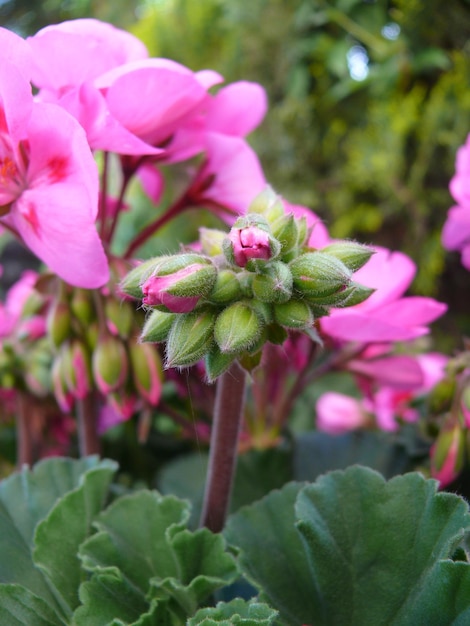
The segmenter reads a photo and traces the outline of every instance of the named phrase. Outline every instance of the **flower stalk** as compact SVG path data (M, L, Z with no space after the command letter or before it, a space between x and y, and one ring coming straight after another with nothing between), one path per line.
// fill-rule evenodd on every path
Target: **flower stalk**
M218 378L211 437L209 462L200 525L216 533L222 531L228 513L236 466L239 435L242 423L245 400L246 382L246 374L239 364L235 361L226 372Z

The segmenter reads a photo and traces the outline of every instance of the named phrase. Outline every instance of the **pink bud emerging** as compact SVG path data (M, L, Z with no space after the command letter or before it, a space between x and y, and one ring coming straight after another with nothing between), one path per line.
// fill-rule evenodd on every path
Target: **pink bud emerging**
M256 259L269 260L272 255L269 236L267 232L257 226L253 225L240 229L233 227L228 236L233 246L233 251L235 263L240 267L245 267L247 263L250 259Z
M205 265L194 263L171 274L161 276L155 275L147 279L142 285L143 299L143 304L150 306L165 305L169 311L176 313L186 313L192 311L195 307L200 297L199 295L192 296L190 295L175 295L168 292L173 288L182 280L194 275L201 269L205 269Z

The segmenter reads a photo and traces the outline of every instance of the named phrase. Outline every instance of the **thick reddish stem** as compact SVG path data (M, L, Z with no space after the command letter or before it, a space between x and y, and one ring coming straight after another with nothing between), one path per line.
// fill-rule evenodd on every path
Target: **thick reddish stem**
M246 373L236 362L217 380L217 387L214 410L214 416L211 437L209 462L201 520L201 526L207 527L213 532L219 532L223 529L228 512L236 466L239 435L242 421L245 399Z

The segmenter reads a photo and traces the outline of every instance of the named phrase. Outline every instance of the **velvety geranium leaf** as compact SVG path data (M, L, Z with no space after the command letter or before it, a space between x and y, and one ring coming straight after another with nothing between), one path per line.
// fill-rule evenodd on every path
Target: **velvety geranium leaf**
M113 572L94 574L90 581L84 582L80 588L80 598L82 605L74 613L72 623L77 626L106 626L138 623L141 626L154 625L155 621L148 621L152 612L142 593L131 584L117 570Z
M430 596L429 591L436 586L436 568L441 569L440 560L450 558L465 529L470 528L470 517L467 504L459 497L446 493L436 493L437 481L426 480L417 472L394 478L387 483L377 472L359 467L353 467L344 472L334 472L320 478L317 484L306 487L299 495L296 504L297 527L303 538L312 573L311 580L316 581L322 600L323 623L373 624L377 626L417 624L406 616L411 614L418 615L420 623L447 624L452 623L444 619L436 620L442 611L441 600L444 596L454 596L456 584L460 585L460 577L451 576L441 580L439 594ZM459 573L468 579L468 564L463 569L459 566ZM470 607L469 595L464 609Z
M268 626L273 624L278 612L267 605L256 601L246 601L238 598L227 603L219 602L216 607L210 607L201 609L187 622L187 626L233 626L239 624L245 626Z
M81 564L77 554L79 546L90 534L93 520L104 506L110 483L117 467L116 462L103 460L98 466L91 468L83 474L77 487L63 496L55 505L45 519L37 525L34 539L35 543L33 558L36 566L45 576L50 586L61 600L61 606L66 606L70 613L79 605L78 590L82 577Z
M43 575L35 565L32 556L34 531L39 522L45 518L56 502L68 492L76 488L85 472L101 465L97 456L79 460L56 458L40 462L31 470L26 468L0 482L0 555L0 580L4 583L18 583L43 600L60 615L64 614Z
M268 496L253 504L242 508L229 518L224 533L229 543L240 548L239 565L246 579L261 591L260 599L279 611L286 624L292 625L314 623L314 617L319 614L319 603L318 594L311 581L311 574L301 537L295 529L296 522L294 508L297 495L306 483L289 483L280 490L271 492ZM304 621L298 621L299 614L305 617Z
M150 579L155 576L178 576L178 569L170 542L171 536L185 528L189 514L189 504L170 496L164 497L154 491L141 490L141 491L119 498L98 517L95 524L99 532L87 540L80 548L80 557L86 570L99 573L109 573L119 569L125 579L145 596L148 592Z
M9 626L63 626L68 623L60 619L57 615L44 600L33 594L30 591L19 585L9 584L0 585L0 623Z
M87 616L93 615L94 607L102 603L108 617L114 611L113 617L122 620L136 620L138 614L151 611L152 618L159 619L154 624L162 625L166 614L176 616L175 624L183 623L213 591L233 582L239 575L233 557L227 553L224 538L205 529L191 533L186 528L189 517L189 504L172 496L161 496L158 492L142 491L120 498L99 516L95 524L99 532L87 540L80 548L80 555L84 568L93 573L91 581L81 586L80 595L84 606L75 613L85 626ZM98 626L108 624L104 617ZM127 595L131 600L122 604Z
M193 532L187 530L177 533L171 540L171 544L178 567L178 577L153 578L151 595L168 597L172 598L190 615L216 590L232 583L238 578L238 571L233 557L227 552L225 539L220 534L215 534L204 528Z
M305 624L362 626L367 623L376 626L414 626L421 623L442 626L467 623L470 601L470 564L448 560L470 523L467 504L454 494L436 493L437 483L416 473L396 477L387 483L381 475L370 469L355 466L343 471L336 471L322 477L314 484L289 486L238 512L229 520L226 535L230 542L241 548L240 565L245 574L262 592L261 596L280 611L282 623L294 626Z

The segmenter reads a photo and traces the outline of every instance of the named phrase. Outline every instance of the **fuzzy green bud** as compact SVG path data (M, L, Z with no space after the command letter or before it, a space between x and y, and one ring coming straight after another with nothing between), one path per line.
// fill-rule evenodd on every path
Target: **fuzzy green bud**
M240 298L242 295L242 289L237 276L232 270L219 270L213 289L207 297L208 301L214 304L228 304L233 301Z
M222 311L217 318L214 329L214 338L222 353L229 353L238 354L254 346L260 335L264 324L259 315L252 307L242 302L238 302L231 305Z
M209 295L217 278L217 270L210 260L200 255L188 254L181 254L166 258L146 280L142 285L143 304L149 306L164 306L170 311L176 313L187 313L194 309L200 298Z
M289 252L298 246L299 236L299 220L291 214L281 216L272 226L272 235L281 243L281 256Z
M99 390L106 395L122 386L127 378L129 367L126 349L121 339L111 335L107 335L98 339L97 345L93 353L92 360L92 369L95 382Z
M351 271L339 260L335 257L321 252L309 252L301 255L292 261L289 265L293 278L294 287L307 297L315 297L332 295L348 285L351 279Z
M247 214L260 214L264 216L269 223L273 223L285 214L284 207L281 199L269 185L262 192L255 197L248 207Z
M266 303L285 302L291 298L293 286L293 278L288 266L281 262L271 262L265 269L263 273L259 273L254 276L252 286L254 296L259 300Z
M69 304L61 299L54 301L48 312L46 324L47 324L47 333L54 347L58 348L71 336L72 330L72 325Z
M145 281L155 270L161 260L168 257L155 257L143 262L136 267L129 271L127 275L121 280L119 287L122 293L134 299L142 299L142 291L141 286Z
M122 338L127 339L131 333L133 320L135 313L130 303L125 301L119 301L112 297L106 298L105 307L105 314L108 327L112 334L117 334Z
M277 323L284 327L294 329L303 329L309 327L313 324L314 317L310 308L306 302L302 300L291 300L287 302L274 305L274 318Z
M350 241L339 241L334 243L333 243L322 249L322 252L333 256L340 260L348 269L354 272L364 266L375 252L373 249L365 245Z
M166 358L165 367L187 367L195 364L209 351L213 343L213 331L215 320L215 314L210 310L206 309L191 312L186 314L178 315L170 330L167 341L166 350Z
M147 344L131 342L129 345L129 352L133 382L140 395L152 406L156 406L160 400L162 385L162 366L160 357L155 347Z
M145 342L159 343L160 342L166 341L172 325L178 315L175 313L167 312L156 310L152 310L145 321L142 332L140 337L140 341Z
M222 247L223 241L226 236L226 232L220 230L201 227L199 230L199 240L203 253L210 257L220 256L223 252Z
M92 299L92 292L88 290L80 288L76 288L72 294L70 307L73 314L83 326L89 325L95 318L95 311Z

